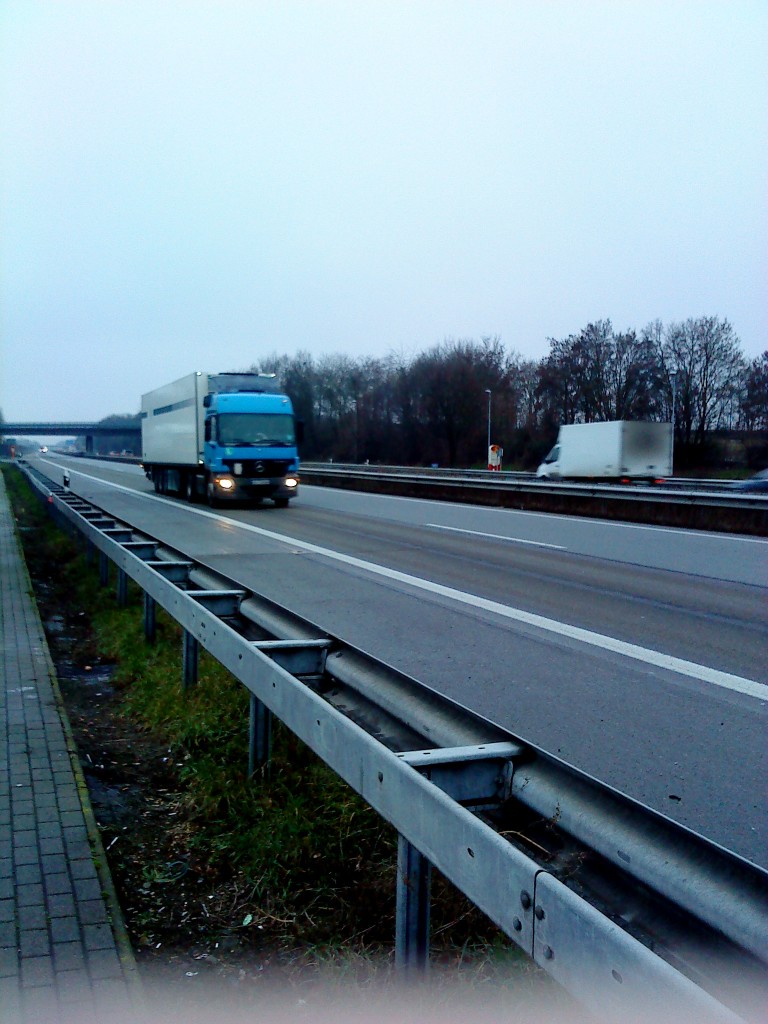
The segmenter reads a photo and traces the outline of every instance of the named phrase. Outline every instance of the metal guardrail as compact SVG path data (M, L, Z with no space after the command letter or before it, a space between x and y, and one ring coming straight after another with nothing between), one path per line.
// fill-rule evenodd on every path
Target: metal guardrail
M618 484L596 480L587 482L548 480L538 478L535 473L519 471L497 471L431 467L412 467L316 462L306 461L301 464L302 473L337 473L341 476L406 478L416 480L446 480L498 487L508 486L514 489L531 485L538 490L554 489L556 493L564 489L566 493L601 494L609 493L619 498L640 496L654 500L675 500L674 496L684 491L687 498L692 499L704 495L726 495L738 505L744 502L761 503L768 507L768 499L759 494L741 493L733 481L685 478L668 478L643 484Z
M302 461L302 468L306 467L313 471L326 470L338 470L342 472L357 472L363 474L376 475L431 476L473 480L478 479L511 480L528 481L536 480L536 474L522 471L493 471L492 478L489 470L442 467L437 466L427 467L414 467L378 464L345 463L330 461L319 462L309 461Z
M67 528L80 532L99 554L102 583L107 583L111 562L117 567L117 602L125 603L129 577L144 591L145 633L152 638L157 604L180 623L184 632L184 686L195 685L199 644L230 670L250 692L250 770L269 758L269 718L274 713L399 832L396 954L399 965L412 970L426 962L429 940L428 877L433 864L555 979L600 1017L636 1016L639 1005L649 1014L717 1021L754 1020L768 999L768 873L579 773L385 665L378 663L281 607L232 583L29 469L31 482Z
M622 485L594 482L567 482L536 479L532 474L426 468L378 467L305 462L301 466L301 477L307 482L363 490L522 509L637 521L684 527L768 535L768 495L740 492L730 486L715 485L704 491L699 480L695 488L673 484Z

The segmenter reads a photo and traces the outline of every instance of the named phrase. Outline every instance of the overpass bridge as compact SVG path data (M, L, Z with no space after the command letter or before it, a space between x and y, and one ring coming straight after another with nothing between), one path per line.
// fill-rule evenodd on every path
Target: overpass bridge
M0 423L0 436L43 436L86 437L86 452L93 453L93 437L117 433L129 436L133 439L140 440L141 428L133 421L119 421L95 423L80 421L74 421L54 423L38 421L14 422Z

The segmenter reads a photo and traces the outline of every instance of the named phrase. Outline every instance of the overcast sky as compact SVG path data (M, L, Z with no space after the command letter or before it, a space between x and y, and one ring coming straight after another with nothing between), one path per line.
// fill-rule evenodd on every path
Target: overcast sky
M194 370L241 370L269 352L365 355L412 354L446 339L500 335L506 347L536 360L548 352L547 338L567 336L595 319L610 318L619 329L707 314L730 319L750 359L768 348L768 2L751 0L593 0L315 0L187 0L6 0L0 5L2 330L0 408L7 420L93 418L139 410L140 394Z

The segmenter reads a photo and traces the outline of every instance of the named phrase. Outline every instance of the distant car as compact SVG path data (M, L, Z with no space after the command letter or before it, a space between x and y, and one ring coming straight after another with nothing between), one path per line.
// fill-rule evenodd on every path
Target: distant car
M44 445L39 448L39 452L42 453L47 453L48 451L48 447Z
M747 480L736 485L738 490L750 492L768 492L768 468L759 472Z

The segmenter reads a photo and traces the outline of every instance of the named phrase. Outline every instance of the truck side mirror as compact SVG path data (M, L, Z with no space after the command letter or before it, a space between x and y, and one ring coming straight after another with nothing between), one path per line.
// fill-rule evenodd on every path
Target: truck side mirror
M305 425L303 420L297 419L295 422L295 430L296 440L300 445L304 440L304 427Z
M211 397L213 397L209 394L206 394L203 398L203 406L208 409L211 405Z

